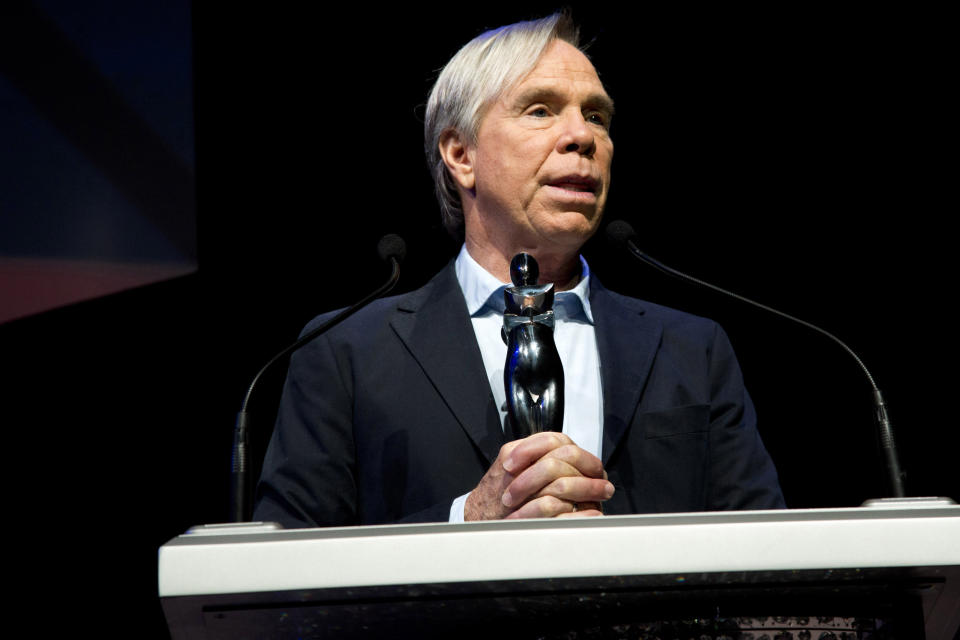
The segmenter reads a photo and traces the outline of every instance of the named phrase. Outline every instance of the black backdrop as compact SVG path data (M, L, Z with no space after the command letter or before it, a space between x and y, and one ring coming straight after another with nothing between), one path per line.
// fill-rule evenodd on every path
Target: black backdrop
M418 288L458 250L441 229L422 153L422 105L435 73L460 45L484 28L546 13L550 7L462 12L431 4L377 10L341 8L319 15L301 8L194 8L199 272L0 326L6 446L8 528L30 553L29 571L21 577L25 604L35 605L40 628L134 629L164 635L156 587L156 549L192 525L226 520L231 429L247 384L260 365L290 341L314 314L353 302L388 275L374 251L382 233L400 233L409 245L399 290ZM957 495L947 405L956 350L948 332L952 238L941 220L956 212L954 130L939 16L830 9L700 10L689 8L596 14L592 4L573 5L593 58L618 107L613 129L616 150L608 218L627 218L638 230L644 250L673 266L822 325L860 353L888 397L911 495ZM869 387L854 361L838 347L809 331L683 284L616 255L597 237L584 252L607 287L721 321L736 348L791 508L855 506L886 491L874 439ZM283 374L268 377L250 407L263 434L270 428Z

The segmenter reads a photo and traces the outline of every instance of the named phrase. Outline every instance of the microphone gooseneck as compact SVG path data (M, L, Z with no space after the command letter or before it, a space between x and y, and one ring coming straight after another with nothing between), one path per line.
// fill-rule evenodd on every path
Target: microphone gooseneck
M800 324L825 336L837 344L850 354L864 372L872 388L874 400L875 416L878 428L880 442L884 455L886 469L893 497L898 498L905 497L904 473L901 469L893 434L893 429L882 394L873 377L859 356L840 339L823 329L806 321L701 280L665 265L641 251L635 242L636 234L631 225L623 220L616 220L607 225L607 238L615 245L623 248L643 262L669 275L701 286L731 297L776 315Z
M389 233L378 242L378 253L382 260L389 261L392 267L391 275L383 285L355 304L342 311L328 321L304 335L272 358L255 375L248 388L237 416L234 433L231 476L231 522L246 522L249 506L249 493L250 479L248 475L249 419L247 409L250 399L259 380L273 365L349 317L378 298L390 291L396 284L399 278L399 267L406 254L406 244L400 236Z

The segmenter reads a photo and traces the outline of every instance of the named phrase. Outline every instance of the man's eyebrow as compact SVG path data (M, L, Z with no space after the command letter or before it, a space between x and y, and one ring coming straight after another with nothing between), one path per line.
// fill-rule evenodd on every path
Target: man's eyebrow
M561 92L549 86L541 86L537 87L531 87L518 94L513 101L513 108L522 109L531 104L538 102L549 102L564 98ZM604 93L590 93L583 102L584 106L604 112L609 116L613 116L615 111L613 99Z
M606 94L592 94L586 103L604 112L611 117L615 114L615 107L613 99Z

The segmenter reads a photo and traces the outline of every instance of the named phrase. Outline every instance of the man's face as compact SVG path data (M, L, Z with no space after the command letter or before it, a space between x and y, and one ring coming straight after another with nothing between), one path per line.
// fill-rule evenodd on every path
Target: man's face
M484 226L486 233L510 239L513 245L551 247L561 250L577 250L597 230L609 189L613 143L608 133L613 107L593 66L584 54L568 43L556 39L548 48L534 69L490 106L481 123L476 142L469 151L474 165L477 221Z

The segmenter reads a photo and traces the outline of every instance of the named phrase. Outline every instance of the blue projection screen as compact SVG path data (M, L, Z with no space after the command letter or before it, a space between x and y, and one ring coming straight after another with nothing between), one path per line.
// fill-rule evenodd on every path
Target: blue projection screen
M0 20L0 240L0 323L61 306L190 273L197 269L191 8L188 1L131 3L114 0L80 4L65 0L5 3Z

